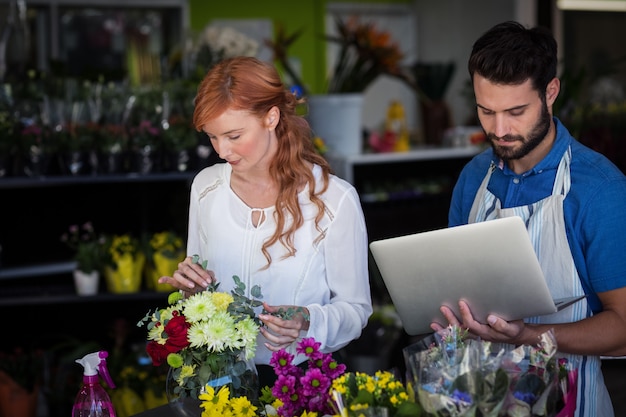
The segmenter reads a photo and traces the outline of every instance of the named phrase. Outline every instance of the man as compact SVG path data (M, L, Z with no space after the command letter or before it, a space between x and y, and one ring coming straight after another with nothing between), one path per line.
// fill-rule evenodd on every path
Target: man
M553 298L586 294L586 299L553 315L508 322L498 317L490 316L486 325L475 321L467 304L459 301L460 318L443 306L442 311L449 322L468 329L473 334L487 341L535 345L540 334L553 329L561 353L579 361L577 416L609 417L615 415L602 377L600 355L615 356L626 355L626 212L626 177L606 158L577 142L551 111L560 90L560 81L556 77L557 43L549 32L540 28L528 29L516 22L506 22L495 26L475 41L468 65L476 99L477 115L492 147L473 158L464 168L454 189L449 215L449 226L457 225L516 215L525 220ZM437 331L442 327L433 323L431 327Z

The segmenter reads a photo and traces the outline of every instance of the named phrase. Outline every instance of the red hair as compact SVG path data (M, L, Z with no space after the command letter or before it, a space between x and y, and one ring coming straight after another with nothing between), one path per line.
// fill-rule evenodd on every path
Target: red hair
M276 127L276 134L278 141L278 150L269 168L270 177L278 184L279 191L275 205L276 209L275 216L277 227L271 238L263 244L262 251L268 261L267 268L272 260L267 248L279 241L287 250L286 257L295 255L294 234L304 223L301 208L298 202L298 191L304 184L308 184L309 197L318 210L315 221L321 239L322 232L319 223L324 216L325 205L319 196L327 190L331 170L327 161L315 151L312 140L312 133L309 125L305 118L297 113L297 106L304 102L286 89L276 69L271 65L252 57L236 57L221 61L211 68L198 87L193 118L193 123L198 132L208 122L222 114L226 109L245 110L262 119L273 106L280 110L280 120ZM323 186L318 190L309 164L317 164L322 168ZM288 228L285 224L287 213L294 221Z

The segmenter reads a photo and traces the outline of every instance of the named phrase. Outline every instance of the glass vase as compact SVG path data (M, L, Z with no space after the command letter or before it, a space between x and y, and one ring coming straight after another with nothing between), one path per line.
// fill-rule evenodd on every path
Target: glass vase
M213 371L205 372L198 372L198 375L186 380L185 386L181 387L177 381L177 368L169 368L166 383L166 394L170 408L177 417L200 417L202 413L200 395L206 392L207 386L213 387L216 392L223 386L228 386L231 398L246 396L251 403L258 406L258 399L260 390L257 370L252 360L245 360L245 352L241 352L237 357L231 356L232 360L228 360L225 366ZM202 367L205 371L209 368ZM202 378L198 377L203 374Z

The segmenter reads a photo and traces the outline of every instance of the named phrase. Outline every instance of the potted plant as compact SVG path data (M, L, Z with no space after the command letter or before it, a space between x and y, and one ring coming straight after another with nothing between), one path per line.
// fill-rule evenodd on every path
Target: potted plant
M183 240L179 235L171 231L164 231L148 235L144 235L142 241L146 258L145 276L147 287L152 290L168 292L175 291L174 287L168 284L162 284L158 283L158 279L162 276L170 276L177 268L179 263L185 259L185 254Z
M136 237L129 234L115 235L106 237L105 248L106 248L104 272L108 289L111 293L131 293L136 292L140 289L142 272L145 264L145 255L141 249L141 245Z
M330 152L341 155L360 154L363 148L362 121L363 91L380 76L385 74L411 83L411 77L401 66L403 54L388 32L378 29L373 22L361 22L356 17L345 21L340 18L335 18L337 35L325 35L328 41L337 44L338 48L337 58L327 83L326 93L307 96L308 108L308 120L316 135L322 138L328 146ZM300 32L288 36L281 28L273 42L267 42L273 50L275 58L285 70L297 87L306 94L303 84L291 67L286 50L289 45L294 42Z
M104 245L104 238L97 235L91 222L87 222L79 226L76 224L70 226L67 232L61 236L61 241L67 244L74 252L74 259L76 262L76 267L73 272L76 290L79 295L92 295L97 293L98 289L100 273L103 265Z

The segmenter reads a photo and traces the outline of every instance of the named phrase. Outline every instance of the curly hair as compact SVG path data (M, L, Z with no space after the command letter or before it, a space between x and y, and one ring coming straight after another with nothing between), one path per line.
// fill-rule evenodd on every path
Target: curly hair
M279 241L287 250L285 257L295 256L294 237L296 230L303 225L303 215L298 200L298 190L304 184L308 184L310 201L317 206L316 227L322 239L322 231L319 224L325 213L325 205L319 196L327 190L331 169L327 161L315 151L312 139L312 131L306 119L297 112L297 105L304 103L304 99L298 98L285 87L276 69L271 65L255 58L241 56L222 60L211 68L199 85L196 97L193 118L194 127L200 132L206 123L222 114L226 109L245 110L261 118L275 105L280 111L280 120L276 128L276 134L278 141L278 150L269 168L270 176L278 183L279 192L275 204L276 210L274 215L277 227L272 237L263 244L262 251L268 262L267 267L272 263L268 248ZM323 180L322 187L316 189L315 179L309 165L316 164L321 167ZM286 223L288 216L294 221L287 227Z
M496 25L483 34L474 44L468 63L468 69L471 81L476 73L495 83L518 85L530 79L535 90L541 93L546 91L548 83L556 77L557 65L557 43L549 30L542 27L528 29L518 22L508 21Z

